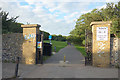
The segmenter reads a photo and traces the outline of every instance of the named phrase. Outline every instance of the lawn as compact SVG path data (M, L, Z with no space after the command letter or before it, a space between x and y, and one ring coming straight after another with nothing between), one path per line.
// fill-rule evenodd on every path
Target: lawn
M76 45L75 43L74 47L75 46L77 50L79 50L82 54L83 56L87 56L86 52L85 51L85 46Z
M52 52L54 52L55 51L54 48L56 45L56 52L57 52L61 49L67 46L67 43L63 41L56 41L52 40L51 43L52 41ZM47 60L47 59L51 57L49 56L43 56L43 61ZM49 40L44 40L45 43L49 43Z
M56 45L56 52L57 52L61 49L67 46L67 43L64 41L56 41L52 40L51 43L52 41L52 52L54 52L55 51L54 48ZM49 43L49 40L44 40L44 42Z

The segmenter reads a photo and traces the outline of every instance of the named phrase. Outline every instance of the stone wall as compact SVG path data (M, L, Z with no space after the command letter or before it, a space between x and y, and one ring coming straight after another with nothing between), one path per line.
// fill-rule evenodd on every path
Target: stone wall
M10 34L3 34L2 37L2 59L4 63L4 61L11 62L15 62L16 61L16 57L18 57L18 55L21 59L22 55L22 50L23 38L23 34L21 33L14 33ZM110 47L111 45L110 52L111 57L110 55L111 59L110 57L111 66L116 67L114 66L118 66L120 55L120 38L111 38ZM120 64L119 65L120 67Z
M3 34L2 37L2 61L5 62L3 61L7 62L5 61L10 62L15 62L16 61L16 57L18 57L18 55L21 59L22 54L22 50L23 38L23 34L21 33L13 33L9 34Z
M120 44L120 38L111 38L111 40L110 44L111 42L110 46L111 44L110 53L111 57L110 55L111 59L110 57L111 66L114 67L118 67L119 63L119 57L120 45L117 44Z

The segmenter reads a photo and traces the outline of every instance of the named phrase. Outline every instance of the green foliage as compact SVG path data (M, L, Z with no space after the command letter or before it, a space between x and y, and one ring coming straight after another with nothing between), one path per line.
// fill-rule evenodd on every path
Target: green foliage
M19 16L8 18L9 14L8 12L3 12L5 11L0 10L0 15L2 18L2 32L3 34L10 33L22 33L21 23L17 23L16 20L18 17Z
M44 40L48 40L49 39L49 35L51 35L47 32L39 30L41 31L39 32L44 32L44 38L43 36Z
M85 35L85 29L90 30L92 30L92 27L90 25L91 22L98 21L112 21L111 31L112 32L110 33L115 35L115 37L120 37L120 2L119 0L118 4L111 3L107 3L107 4L106 8L103 8L99 10L98 9L94 9L90 12L82 15L77 19L75 27L70 33L70 36L67 37L67 40L72 42L75 43L79 44L84 45Z
M66 36L58 35L52 35L52 40L59 41L66 41Z
M83 39L82 44L85 45L85 40L84 41Z

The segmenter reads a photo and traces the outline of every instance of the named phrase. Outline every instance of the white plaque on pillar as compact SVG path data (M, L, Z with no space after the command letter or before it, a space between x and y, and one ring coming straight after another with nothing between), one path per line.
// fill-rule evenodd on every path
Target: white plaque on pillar
M108 27L97 27L97 34L96 38L97 36L97 41L107 41L108 39Z

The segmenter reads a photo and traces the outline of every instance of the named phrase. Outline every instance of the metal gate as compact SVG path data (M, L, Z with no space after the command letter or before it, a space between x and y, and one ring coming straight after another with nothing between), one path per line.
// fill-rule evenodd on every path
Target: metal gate
M92 31L87 29L85 31L85 49L87 56L85 58L85 65L92 65Z

